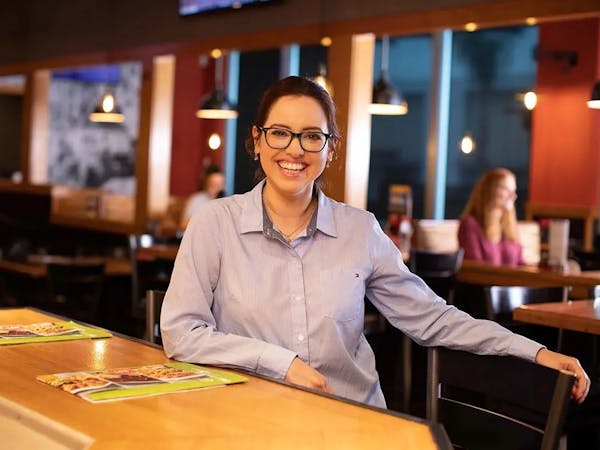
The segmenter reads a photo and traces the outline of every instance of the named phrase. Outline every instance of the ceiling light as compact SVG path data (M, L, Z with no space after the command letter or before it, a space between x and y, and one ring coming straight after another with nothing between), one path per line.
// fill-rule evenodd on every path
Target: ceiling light
M408 113L408 106L406 101L390 81L388 74L389 50L389 38L387 35L382 37L381 75L379 79L375 84L373 88L372 101L368 108L369 112L374 115L403 115Z
M238 113L234 106L228 100L223 87L222 76L223 69L222 62L222 57L215 58L215 88L206 96L201 101L195 116L204 119L233 119L238 117Z
M467 155L472 153L476 148L476 144L474 139L473 138L470 133L466 133L463 137L460 142L460 149L463 153Z
M537 24L537 19L534 17L527 17L525 21L527 25L532 26Z
M322 62L319 66L319 71L317 75L311 78L312 80L321 86L333 97L333 87L331 81L327 78L327 74L326 67Z
M98 103L95 109L89 116L90 121L104 123L120 123L124 122L124 116L118 106L111 88L109 86L106 91Z
M211 150L218 150L221 145L222 140L221 139L220 135L217 133L212 133L209 137L208 141L208 145Z
M590 99L587 103L588 107L592 109L600 109L600 80L597 80L595 83L591 93Z
M529 91L524 94L523 99L523 103L526 108L526 109L530 111L534 109L537 104L537 97L536 93L532 91Z
M332 45L332 41L331 37L327 36L323 36L320 41L320 44L325 47L328 47Z

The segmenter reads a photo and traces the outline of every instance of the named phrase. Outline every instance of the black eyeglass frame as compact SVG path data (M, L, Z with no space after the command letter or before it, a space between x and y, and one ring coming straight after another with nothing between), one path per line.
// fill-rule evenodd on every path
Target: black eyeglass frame
M262 127L257 125L257 128L262 132L265 137L265 141L269 147L278 150L284 150L288 148L291 144L294 138L297 138L303 151L311 153L319 153L326 147L328 142L332 135L321 131L310 130L312 131L294 132L285 128L273 127ZM303 134L308 134L311 133L315 133L323 135L325 138L323 145L320 150L308 150L303 146L301 138ZM290 134L290 139L288 143L285 147L275 147L270 144L267 138L267 132L272 129L286 132Z

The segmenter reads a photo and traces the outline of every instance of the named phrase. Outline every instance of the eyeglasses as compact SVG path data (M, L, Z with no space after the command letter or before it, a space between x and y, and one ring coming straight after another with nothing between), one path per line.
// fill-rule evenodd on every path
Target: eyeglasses
M271 127L263 127L257 126L264 134L267 145L274 149L283 150L289 147L294 137L298 138L301 148L307 152L319 152L324 148L331 136L332 135L318 131L305 131L296 133L286 129Z

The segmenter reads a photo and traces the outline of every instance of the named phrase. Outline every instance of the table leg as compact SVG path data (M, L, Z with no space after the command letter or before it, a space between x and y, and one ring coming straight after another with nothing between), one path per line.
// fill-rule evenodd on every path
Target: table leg
M412 384L412 360L411 358L412 342L410 338L404 334L402 339L403 353L403 411L408 414L410 409L411 394Z

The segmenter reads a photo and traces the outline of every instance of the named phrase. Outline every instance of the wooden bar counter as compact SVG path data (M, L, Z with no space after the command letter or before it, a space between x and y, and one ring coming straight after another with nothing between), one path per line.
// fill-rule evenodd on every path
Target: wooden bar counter
M451 448L442 427L417 418L399 415L367 407L249 375L247 382L218 388L95 404L37 381L35 377L40 374L124 367L168 362L161 348L118 336L107 339L81 340L0 346L0 400L28 411L33 416L40 416L89 437L91 443L67 448L116 449L185 449L200 448L223 449L245 448L276 449L310 449L333 448L356 449L420 449ZM0 324L21 324L52 320L53 317L31 309L0 309ZM26 413L19 416L21 421L28 423Z

